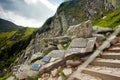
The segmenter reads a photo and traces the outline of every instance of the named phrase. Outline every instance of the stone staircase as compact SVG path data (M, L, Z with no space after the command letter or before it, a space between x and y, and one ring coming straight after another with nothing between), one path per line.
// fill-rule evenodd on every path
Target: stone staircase
M120 80L120 43L119 38L120 40L120 36L118 36L116 35L120 32L119 31L120 28L117 28L119 29L115 31L101 46L86 60L83 64L79 66L77 70L72 74L69 76L68 80ZM116 40L117 42L113 44L110 43L114 40L117 39L118 39L118 41ZM110 46L108 48L108 45L112 45Z

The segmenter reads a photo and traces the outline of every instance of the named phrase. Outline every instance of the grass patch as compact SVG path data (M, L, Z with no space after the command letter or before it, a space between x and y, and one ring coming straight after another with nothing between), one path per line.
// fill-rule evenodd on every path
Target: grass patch
M70 42L66 43L68 44L62 46L64 50L67 50L68 46L69 48Z
M34 36L35 34L36 28L23 28L25 29L15 30L17 31L6 32L2 32L0 35L0 69L6 68L10 66L10 64L14 62L17 58L18 57L18 53L22 50L26 48L29 43Z
M113 29L118 25L120 24L120 9L117 10L109 14L104 18L94 22L93 25L103 27L113 28Z

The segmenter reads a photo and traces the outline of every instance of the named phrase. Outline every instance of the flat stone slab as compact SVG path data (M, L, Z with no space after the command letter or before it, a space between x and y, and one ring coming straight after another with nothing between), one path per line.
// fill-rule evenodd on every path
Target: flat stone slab
M69 48L71 49L67 49L65 52L65 56L69 56L73 54L80 54L85 53L85 50L87 49L83 48Z
M94 48L94 46L96 42L96 38L95 37L93 38L88 38L88 42L86 48L86 52L92 52Z
M49 62L51 58L50 56L46 56L42 58L41 61L44 62Z
M40 69L42 65L40 64L33 64L31 68L31 70L35 71L39 71L39 69Z
M85 48L87 45L88 40L84 38L76 38L75 40L74 38L69 47L70 48Z
M52 50L54 51L50 52L49 56L50 56L54 58L64 58L65 52L65 50Z

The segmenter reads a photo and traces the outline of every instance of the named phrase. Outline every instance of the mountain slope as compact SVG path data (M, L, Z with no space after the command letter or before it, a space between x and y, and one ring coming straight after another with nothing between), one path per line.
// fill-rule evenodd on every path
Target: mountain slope
M42 27L38 29L38 33L40 34L36 34L35 38L31 40L29 44L25 50L21 53L19 53L23 55L19 56L21 55L16 56L19 58L16 60L16 64L13 66L30 63L29 61L33 55L33 54L37 53L41 53L41 54L48 50L49 46L49 44L44 43L44 39L51 39L55 37L62 36L63 36L67 33L66 32L71 25L75 25L89 19L93 20L93 22L104 17L105 16L109 13L116 10L116 9L120 7L113 1L117 1L120 2L119 0L70 0L70 1L62 3L58 9L55 15L54 16L49 18ZM11 61L11 57L8 61L8 62ZM98 23L96 22L97 25L99 22L98 20ZM57 45L53 45L51 46L55 46ZM50 52L49 50L48 53ZM47 54L46 52L45 55ZM6 58L9 56L5 57Z
M1 19L0 22L1 23L0 28L1 33L0 34L0 69L7 68L9 67L11 63L13 63L16 58L22 53L20 53L23 49L27 48L26 47L34 36L36 32L36 28L28 28L20 27L11 22ZM3 27L4 26L6 27Z
M11 22L0 18L0 32L4 32L7 31L5 32L18 29L24 28L19 26L18 26L15 24Z

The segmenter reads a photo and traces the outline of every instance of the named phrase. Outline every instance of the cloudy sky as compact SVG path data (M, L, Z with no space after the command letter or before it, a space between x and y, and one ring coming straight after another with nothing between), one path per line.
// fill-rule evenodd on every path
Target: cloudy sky
M48 19L51 15L52 17L55 13L57 8L64 0L0 0L0 18L1 18L14 22L15 24L27 27L39 27L46 21L47 17Z

